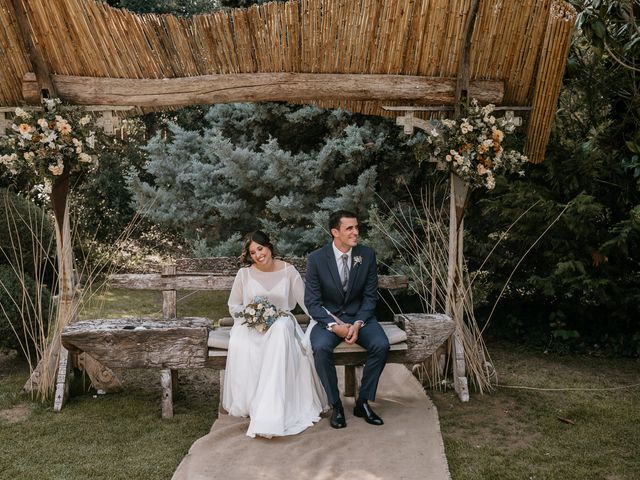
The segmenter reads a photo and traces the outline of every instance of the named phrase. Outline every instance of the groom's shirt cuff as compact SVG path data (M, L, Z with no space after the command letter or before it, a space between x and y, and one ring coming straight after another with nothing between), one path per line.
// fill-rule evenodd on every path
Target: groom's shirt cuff
M328 331L332 331L332 327L338 323L335 322L330 322L332 323L328 323L326 328Z

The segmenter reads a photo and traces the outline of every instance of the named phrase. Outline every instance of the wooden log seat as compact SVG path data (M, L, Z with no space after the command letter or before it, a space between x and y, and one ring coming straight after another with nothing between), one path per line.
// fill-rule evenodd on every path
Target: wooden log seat
M71 352L78 353L85 352L109 368L159 368L162 388L162 418L171 418L173 414L172 399L179 369L204 368L225 369L230 329L230 319L221 321L222 326L214 328L211 320L203 317L187 317L163 320L140 317L136 318L98 319L79 321L66 326L61 335L62 345ZM383 327L391 345L387 363L415 364L427 359L454 332L454 323L448 316L440 314L400 314L394 316L394 322L382 322ZM360 381L357 368L366 360L366 352L358 345L349 345L343 342L335 349L334 358L337 365L345 365L345 396L355 396ZM306 327L305 318L300 318L301 326Z

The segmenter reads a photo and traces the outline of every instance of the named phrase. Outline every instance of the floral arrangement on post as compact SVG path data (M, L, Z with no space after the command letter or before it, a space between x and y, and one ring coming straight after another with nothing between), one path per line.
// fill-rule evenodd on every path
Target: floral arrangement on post
M95 169L98 163L94 155L96 151L96 127L93 119L83 108L75 106L64 106L59 99L43 99L43 111L30 112L22 108L16 108L12 125L6 136L0 139L0 147L9 153L0 156L0 164L13 175L24 172L37 178L53 181L66 174Z
M457 175L472 187L484 187L490 190L495 187L495 178L497 174L512 173L524 174L523 166L529 159L518 151L504 149L504 139L515 131L516 125L513 118L505 117L497 118L492 115L496 106L491 104L481 107L474 98L463 113L460 120L443 120L430 122L430 127L426 130L427 138L418 155L420 161L435 161Z

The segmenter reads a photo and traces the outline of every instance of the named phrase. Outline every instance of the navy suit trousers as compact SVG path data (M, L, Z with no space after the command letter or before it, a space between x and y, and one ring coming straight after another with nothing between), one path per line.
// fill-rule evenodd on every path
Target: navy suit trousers
M359 330L357 343L366 349L368 353L363 371L363 375L358 399L363 401L370 400L374 402L379 378L384 368L390 346L386 335L378 322L371 320L364 325ZM322 324L316 324L310 334L316 370L328 396L329 403L334 406L340 401L335 364L333 358L333 351L342 339L322 326Z

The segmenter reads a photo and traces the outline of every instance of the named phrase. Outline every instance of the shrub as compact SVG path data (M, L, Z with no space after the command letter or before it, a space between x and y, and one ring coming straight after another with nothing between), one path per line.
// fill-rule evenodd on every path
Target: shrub
M27 274L16 273L10 265L0 265L0 347L5 347L17 350L25 356L34 357L38 347L44 344L44 340L47 335L50 316L53 312L50 292L46 287L40 286Z
M0 223L8 227L0 229L0 265L22 265L25 271L32 277L36 278L42 274L47 262L52 262L55 254L55 246L54 229L50 217L38 206L26 199L6 189L0 189ZM48 268L49 274L45 276L45 281L51 284L53 281L51 268Z

